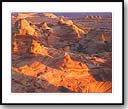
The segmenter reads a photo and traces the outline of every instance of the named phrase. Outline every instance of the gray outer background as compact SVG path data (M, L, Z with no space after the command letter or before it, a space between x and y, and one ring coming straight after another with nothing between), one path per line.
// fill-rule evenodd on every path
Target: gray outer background
M124 98L125 100L124 105L53 105L55 106L51 105L8 105L4 106L6 105L2 106L0 104L0 109L70 109L68 108L73 109L128 109L128 93L125 92L128 92L128 78L127 80L128 75L127 70L128 72L128 66L125 65L128 65L128 58L125 56L128 56L128 36L127 38L128 34L128 0L124 0L125 2L125 6L124 15L125 13L124 20L125 21L124 28L125 28L124 31L125 31L124 34L125 35L124 38L125 36L124 41L125 45L124 50L124 57L125 55L124 59L125 57L124 64L125 64L124 67L125 74L124 76L125 82L124 87L125 85L124 90L125 88L124 92L125 90L124 96L125 94ZM126 21L127 18L127 23Z

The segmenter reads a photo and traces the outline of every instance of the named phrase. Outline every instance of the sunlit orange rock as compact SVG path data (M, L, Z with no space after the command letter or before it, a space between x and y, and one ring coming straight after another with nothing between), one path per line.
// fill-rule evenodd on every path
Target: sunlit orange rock
M32 42L31 49L31 53L43 55L41 56L49 56L48 50L45 46L40 44L38 41L34 40Z
M72 59L71 58L69 54L67 53L65 53L64 56L61 57L54 60L52 64L54 65L52 66L58 67L64 69L81 69L82 70L83 69L88 71L89 70L87 66L84 64L80 62L76 61Z
M84 34L85 34L84 30L81 29L75 25L74 24L72 20L65 20L62 18L61 18L58 23L64 25L69 26L78 34L78 38L81 33Z
M96 81L91 83L90 83L88 88L88 92L91 93L112 93L112 83L110 82L106 82Z
M37 21L37 18L31 17L36 15L30 13L30 15L24 14L22 12L19 18L13 18L14 22L12 28L14 34L16 34L12 36L12 92L17 93L47 93L51 92L56 93L67 93L71 92L76 93L112 93L112 54L109 50L111 47L112 36L108 19L102 21L102 16L86 16L85 19L89 19L84 23L84 20L78 19L69 20L69 18L63 17L58 17L51 13L41 13L41 18L39 17L40 22ZM86 25L92 29L86 29ZM74 49L71 48L74 47Z
M46 12L42 14L45 15L43 16L50 18L54 18L52 19L58 18L55 14L48 12Z
M18 34L23 35L28 35L37 36L36 30L32 27L31 27L29 22L25 19L19 19L17 22L16 20L15 27L16 28L18 29Z
M57 23L62 25L65 24L65 20L64 22L63 18L60 18L59 22Z
M31 52L34 53L39 53L41 51L42 47L40 44L41 43L39 43L35 40L32 41Z
M48 26L46 22L42 24L42 28L45 29L52 29L49 27Z
M29 17L34 17L35 15L35 13L18 13L17 18L17 19L21 19Z

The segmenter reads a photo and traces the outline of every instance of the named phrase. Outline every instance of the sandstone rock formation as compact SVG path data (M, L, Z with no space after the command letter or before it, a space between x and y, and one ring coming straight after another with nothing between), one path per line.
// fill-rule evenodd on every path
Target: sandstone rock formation
M14 93L111 93L112 91L112 36L111 23L111 19L104 19L99 16L87 16L84 18L70 19L65 17L61 18L51 13L40 13L39 17L41 22L35 22L36 17L31 17L39 14L37 12L36 14L32 13L28 14L20 13L19 18L13 16L12 30L13 34L12 35L12 83L11 91ZM29 17L28 16L32 18L31 22L27 19L25 19ZM85 29L89 27L91 29Z
M65 20L61 18L58 23L58 25L54 26L50 29L52 31L49 31L49 34L47 39L48 43L48 45L50 45L56 48L64 48L69 45L69 43L75 42L79 40L80 38L84 36L85 33L86 35L86 32L85 32L74 24L73 23L71 20Z
M29 83L29 79L26 78L25 80L23 79L24 77L20 76L21 80L26 81L24 82L21 81L15 77L17 74L27 75L29 78L30 76L38 79L35 80L39 80L40 86L37 81L37 85L33 87L36 90L32 90L31 93L34 92L36 92L37 87L40 89L42 86L45 89L49 90L51 92L57 92L61 90L60 87L62 87L62 86L70 90L68 91L79 93L83 92L84 93L111 93L112 89L112 85L110 80L109 82L106 77L112 71L108 70L105 74L102 72L100 74L100 70L103 68L98 69L99 66L93 64L91 61L93 59L94 63L96 60L99 64L100 62L102 67L104 62L104 61L100 59L92 57L87 57L81 60L85 60L87 62L85 63L73 60L68 53L63 54L65 55L51 55L55 57L54 58L44 57L40 56L40 55L36 57L35 56L29 59L21 59L23 60L19 62L14 65L13 70L15 72L17 72L18 73L13 75L13 80L12 84L15 86L16 85L15 82L21 85L20 88L22 87L26 87L26 89L23 90L19 89L18 93L19 92L26 92L28 91L27 87L26 86L28 83L30 88L32 84L35 84L36 84L36 81L33 81ZM49 84L51 84L54 86L59 87L54 89L56 89L57 90L52 90L49 88ZM45 83L47 80L47 84L46 84L42 82L41 83L42 79ZM38 92L45 92L45 90L41 90ZM56 53L58 51L54 49L54 53ZM13 93L14 92L17 90L13 89ZM73 57L76 58L77 55ZM90 65L94 65L93 67Z
M84 34L85 34L85 31L84 31L75 25L72 20L65 20L62 18L61 18L58 23L58 24L63 25L65 25L65 27L69 27L73 30L75 31L73 32L76 32L78 36L79 37Z
M58 24L70 26L74 24L73 23L72 20L65 20L61 17L58 23Z
M43 16L50 18L54 18L52 19L58 18L55 14L48 12L46 12L42 14L45 15Z
M17 19L23 19L29 17L34 17L35 15L35 13L18 13L17 17L16 15Z
M54 67L66 70L77 69L81 69L82 70L83 69L88 71L89 70L87 66L85 66L87 65L81 62L76 61L72 59L71 58L69 54L67 53L63 54L65 55L60 56L60 57L55 59L51 64L53 64L50 66L54 66Z
M42 29L51 29L50 26L49 28L46 22L42 24Z
M28 35L37 36L37 33L35 29L31 26L30 25L30 24L27 20L23 19L18 19L20 20L16 21L15 26L16 29L17 27L18 34L23 35Z

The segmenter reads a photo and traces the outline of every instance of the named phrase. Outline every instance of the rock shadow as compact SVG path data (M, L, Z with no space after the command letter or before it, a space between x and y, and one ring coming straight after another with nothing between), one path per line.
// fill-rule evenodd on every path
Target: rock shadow
M20 57L19 59L14 61L13 59L12 62L12 66L17 67L21 67L25 65L30 65L35 62L39 62L49 67L54 69L61 70L60 68L53 65L51 63L55 60L53 56L53 58L49 56L37 54L31 54L31 56L27 56L23 57L21 55L21 59Z
M72 91L71 91L67 88L66 88L63 86L58 86L58 87L54 85L49 83L48 81L43 78L31 77L33 76L25 75L17 72L13 72L12 70L11 83L11 92L14 93L72 93Z

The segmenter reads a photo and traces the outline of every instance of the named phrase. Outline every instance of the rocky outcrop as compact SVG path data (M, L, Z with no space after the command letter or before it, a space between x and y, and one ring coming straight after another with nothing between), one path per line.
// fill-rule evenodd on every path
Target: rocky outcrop
M33 28L35 27L30 26L30 24L27 20L23 19L18 19L20 20L17 20L15 24L15 28L17 28L17 30L18 34L23 35L28 35L37 36L37 33L35 29Z
M48 50L45 46L40 44L38 41L34 40L33 39L31 46L31 53L43 55L41 56L49 56Z
M112 37L111 24L110 19L106 19L102 20L99 16L89 16L85 19L91 19L89 20L85 20L82 18L80 18L69 20L69 18L63 17L58 17L51 13L36 14L40 20L39 23L36 18L31 17L29 20L28 16L33 16L33 14L28 15L23 13L21 13L19 21L16 17L12 17L13 21L12 25L12 32L14 33L12 36L12 92L15 93L111 93L112 91L112 46ZM86 29L86 27L91 29Z
M51 47L65 49L65 47L70 45L70 43L72 43L76 42L82 37L86 34L85 32L74 24L73 23L71 20L65 20L61 18L59 21L58 25L52 27L52 32L49 32L49 35L47 39L48 43L48 45L53 46Z
M73 24L72 20L65 20L61 17L58 23L58 24L62 25L66 25L69 26L73 25Z
M46 22L42 24L42 29L47 30L51 29L47 24Z
M76 33L77 33L77 37L81 37L84 33L85 35L85 31L84 31L75 25L72 20L65 20L62 18L61 18L58 23L58 24L63 25L66 27L68 28L66 29L70 28L71 29Z
M86 64L82 63L83 62L79 62L77 61L72 59L68 53L64 53L66 54L62 55L59 57L55 59L54 60L51 64L50 62L50 66L54 66L54 67L66 70L76 69L77 70L78 69L83 70L81 69L88 71L89 70Z
M19 14L15 17L18 19L21 19L29 17L35 17L35 13L17 13Z
M58 18L55 14L47 12L46 12L42 14L44 15L43 16L50 18L54 18L52 19Z

